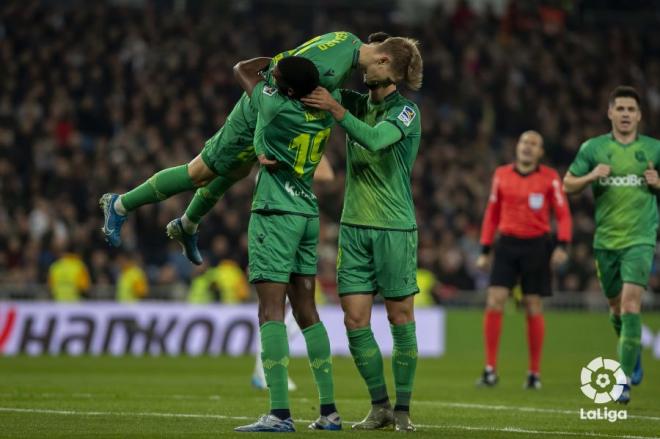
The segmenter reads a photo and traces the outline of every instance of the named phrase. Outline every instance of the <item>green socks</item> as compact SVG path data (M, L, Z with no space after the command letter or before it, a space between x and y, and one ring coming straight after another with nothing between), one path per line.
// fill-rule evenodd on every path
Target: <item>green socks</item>
M306 328L302 332L306 343L309 362L318 390L321 405L334 403L334 389L333 378L332 359L329 339L325 327L322 322L320 322Z
M619 338L621 334L622 322L621 316L616 314L611 313L610 316L610 321L617 335Z
M186 216L195 224L199 224L204 216L209 212L217 202L232 185L236 181L221 177L216 177L207 185L198 189L195 193L193 198L185 211Z
M121 196L121 201L126 210L129 212L145 204L155 203L166 199L173 195L194 189L194 184L188 173L188 164L162 170L155 174L143 183L125 194Z
M408 411L409 409L413 384L416 370L418 353L416 335L416 323L414 321L400 325L391 325L391 330L393 338L393 346L392 365L395 382L396 394L396 404L394 410Z
M619 352L621 365L624 373L629 377L632 375L639 353L641 345L641 319L640 314L622 314L621 319L622 323L621 334L619 342Z
M366 383L372 400L372 404L377 404L389 401L385 383L383 368L383 362L381 353L370 326L366 327L347 331L350 351L360 374Z
M262 347L262 354L261 354L266 381L269 389L270 397L270 406L271 410L284 409L289 409L288 386L288 377L289 349L286 328L285 324L280 321L269 321L260 326L260 332Z

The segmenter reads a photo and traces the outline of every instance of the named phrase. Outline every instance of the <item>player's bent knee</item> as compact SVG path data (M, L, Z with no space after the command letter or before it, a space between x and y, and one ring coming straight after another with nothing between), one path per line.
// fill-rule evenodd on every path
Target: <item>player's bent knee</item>
M528 315L534 315L541 314L543 310L542 301L540 296L528 296L525 300L526 311Z
M370 323L369 316L361 315L354 313L345 313L344 319L344 323L347 330L352 330L367 327Z
M412 312L397 312L393 313L388 313L388 319L391 325L401 325L406 324L414 320L414 316L413 316Z
M304 329L313 325L319 322L320 320L318 313L315 307L311 307L311 309L298 310L294 309L293 311L293 315L300 329Z
M258 314L259 320L259 324L262 325L267 322L272 321L284 321L284 311L276 308L277 307L260 306Z
M641 303L638 301L632 300L622 301L620 308L620 312L623 314L630 314L639 313L641 310Z
M214 172L208 167L201 157L201 155L197 155L188 165L188 174L192 181L195 186L198 187L205 186L211 182L216 176Z

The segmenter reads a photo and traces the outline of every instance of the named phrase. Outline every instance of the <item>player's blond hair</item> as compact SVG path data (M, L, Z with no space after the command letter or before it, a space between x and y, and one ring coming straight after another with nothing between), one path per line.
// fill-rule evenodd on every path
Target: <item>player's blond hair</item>
M403 82L412 90L418 90L422 87L423 69L423 61L419 49L419 42L415 39L403 37L390 37L378 45L377 50L382 53L387 54L391 59L391 67L394 77L391 79L396 83Z

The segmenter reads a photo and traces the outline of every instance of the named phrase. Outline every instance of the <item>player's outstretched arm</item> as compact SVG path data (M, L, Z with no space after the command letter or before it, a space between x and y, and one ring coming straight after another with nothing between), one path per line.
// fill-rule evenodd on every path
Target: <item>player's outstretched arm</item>
M263 57L259 57L238 62L233 68L234 77L238 81L240 85L249 96L251 96L253 90L258 83L263 80L263 77L258 73L268 67L272 58Z
M318 87L309 95L301 99L303 103L311 107L316 108L330 112L333 117L345 129L349 136L356 140L367 149L371 151L377 151L385 148L397 142L401 139L402 135L401 131L391 123L384 121L372 127L356 118L351 113L332 97L332 96L324 87Z
M611 169L609 165L599 164L590 172L583 176L575 176L570 171L566 173L563 182L563 191L569 194L581 192L583 190L590 184L602 177L606 177L610 175Z

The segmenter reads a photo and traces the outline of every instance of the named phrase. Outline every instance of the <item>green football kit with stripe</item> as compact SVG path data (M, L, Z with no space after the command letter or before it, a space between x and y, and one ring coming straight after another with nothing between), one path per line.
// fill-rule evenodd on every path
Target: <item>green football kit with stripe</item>
M367 95L342 89L342 104L351 113L339 123L347 130L347 168L344 203L340 225L337 276L340 295L360 293L379 293L388 298L402 297L418 292L416 280L417 258L417 229L410 181L412 168L418 152L421 135L420 111L415 104L397 92L393 92L381 102L372 102ZM374 151L367 149L356 138L361 133L347 125L353 117L372 127L382 123L390 124L399 130L398 141Z
M248 232L249 276L251 282L266 281L288 283L292 274L316 275L317 247L319 232L318 203L312 189L314 171L321 159L334 122L329 113L305 107L300 101L283 96L274 88L262 81L253 91L252 102L258 112L258 116L254 139L256 148L279 162L277 169L272 171L261 167L253 196L252 211Z
M646 184L644 173L650 166L657 168L660 163L660 141L640 134L632 144L625 145L617 142L611 133L587 140L581 147L568 172L578 177L586 175L599 164L608 164L611 168L610 176L597 179L592 185L595 202L595 212L596 230L593 244L598 274L605 296L612 298L620 294L623 282L629 282L646 287L652 265L658 224L657 200L656 195Z

